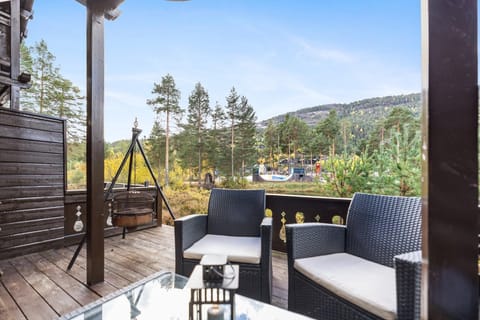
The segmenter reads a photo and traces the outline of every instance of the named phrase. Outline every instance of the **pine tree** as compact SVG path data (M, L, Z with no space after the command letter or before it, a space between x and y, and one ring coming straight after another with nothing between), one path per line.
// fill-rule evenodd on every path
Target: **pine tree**
M281 124L279 129L281 134L281 140L287 152L290 161L290 156L293 150L294 157L292 158L296 159L299 147L305 144L308 128L307 124L302 120L297 117L293 116L287 115L285 119Z
M231 176L233 177L235 174L235 151L234 153L235 147L235 127L236 127L239 115L239 100L240 98L233 86L228 97L226 97L227 103L226 109L228 118L230 121L230 143L231 155L230 159L231 163Z
M209 163L213 166L213 170L216 175L219 169L225 170L226 169L224 164L227 163L228 156L225 152L226 148L223 147L228 144L228 138L225 126L226 124L226 115L224 110L220 104L217 101L215 107L211 114L211 127L209 131L208 140L208 155Z
M187 125L185 128L194 144L198 157L198 180L201 184L202 163L205 143L206 141L205 134L208 117L211 112L208 93L200 83L197 83L189 98L188 112L187 117Z
M146 152L150 163L157 165L158 179L156 180L161 181L160 176L162 164L162 157L164 160L165 142L165 130L161 127L160 122L157 118L154 123L147 141Z
M31 82L32 84L31 88L23 91L20 98L22 110L55 116L67 119L67 141L71 143L84 141L86 132L85 97L80 93L80 89L69 80L62 76L59 68L54 65L55 57L49 50L46 41L42 40L32 47L28 47L22 44L21 49L21 66L23 71L31 74L32 78Z
M330 146L331 147L330 152L331 156L336 154L336 140L339 135L340 131L340 123L335 109L331 109L326 119L320 122L317 127L317 131L320 135L324 137Z
M52 98L52 103L47 113L54 116L67 119L67 140L70 142L80 142L85 140L86 136L86 116L84 110L84 99L85 97L80 94L80 89L77 87L69 80L60 76L52 82L54 85L50 94Z
M33 56L32 75L32 89L35 93L35 99L37 111L40 113L48 113L52 108L53 100L51 95L55 80L59 78L59 69L54 66L55 56L49 51L45 41L42 40L38 43L37 43L31 48Z
M33 63L34 65L32 54L32 50L30 47L26 46L24 42L22 42L20 48L20 53L21 57L20 61L21 67L21 71L31 75L33 77ZM21 90L20 101L21 109L25 111L36 112L35 108L34 89L34 79L30 82L32 86L27 90Z
M277 126L270 120L263 134L263 138L268 154L268 162L270 163L271 167L275 167L275 159L278 160L279 154L279 130Z
M245 166L253 162L255 157L255 145L256 141L255 137L256 133L256 115L254 110L252 106L248 103L248 99L243 95L239 105L237 137L235 142L237 146L236 151L236 157L238 160L238 164L241 165L242 171L242 176L246 175L245 174Z
M148 99L146 104L152 105L154 110L158 114L165 113L166 117L165 138L165 185L168 186L169 180L169 147L170 125L170 120L171 116L181 115L183 111L179 106L180 92L176 87L174 79L170 74L168 74L162 78L162 82L159 84L155 83L152 92L155 96L153 99Z

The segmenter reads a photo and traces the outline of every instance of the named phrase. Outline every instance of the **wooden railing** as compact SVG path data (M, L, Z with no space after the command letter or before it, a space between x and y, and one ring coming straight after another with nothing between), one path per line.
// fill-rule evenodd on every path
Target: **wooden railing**
M85 232L86 226L86 190L76 190L74 191L67 191L65 197L65 209L64 230L65 236L64 241L65 245L69 245L80 242ZM155 226L161 224L161 219L158 219L158 215L161 210L159 206L161 199L158 195L155 187L136 187L135 190L148 192L154 196L156 200L155 204L157 216L154 216L153 223L142 226L139 226L138 229ZM110 236L119 234L122 232L122 228L117 228L107 223L109 208L107 200L104 205L104 220L105 236ZM74 227L77 220L80 220L83 226L83 230L76 231ZM113 189L112 195L113 194L127 190L124 187L119 189ZM76 214L79 210L80 214Z
M273 238L272 249L285 252L286 248L285 225L292 223L314 222L335 223L345 223L347 212L351 199L343 198L336 198L290 195L267 194L266 201L266 208L271 210L272 218L272 226Z
M284 252L286 251L285 224L293 223L313 222L336 223L345 223L346 215L351 198L335 198L308 196L267 194L266 199L266 208L270 210L272 215L273 240L272 249ZM85 190L67 191L65 198L65 245L69 245L80 241L84 233L85 228L81 231L75 231L74 226L77 216L77 208L79 205L81 214L79 218L85 227L86 194ZM121 228L117 228L107 225L108 211L108 205L106 201L105 206L105 236L117 235L121 233ZM155 187L138 188L138 190L147 191L154 195L156 194ZM154 223L142 227L149 227L161 224L161 219L155 216ZM126 189L114 189L114 192L123 191ZM159 203L159 198L157 194L157 208ZM156 212L161 212L157 209Z

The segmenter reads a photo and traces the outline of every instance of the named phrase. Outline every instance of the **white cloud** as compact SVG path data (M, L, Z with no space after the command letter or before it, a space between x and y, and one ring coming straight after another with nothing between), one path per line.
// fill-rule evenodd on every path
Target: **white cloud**
M107 74L105 77L105 82L118 82L147 83L153 86L153 82L155 81L159 81L159 77L157 73L151 72L146 72L144 73L134 73L112 74Z
M311 58L320 62L325 62L327 61L341 63L351 63L355 62L355 58L350 54L346 52L337 49L325 47L320 47L310 42L303 38L297 36L289 37L291 42L298 47L299 47L301 54Z

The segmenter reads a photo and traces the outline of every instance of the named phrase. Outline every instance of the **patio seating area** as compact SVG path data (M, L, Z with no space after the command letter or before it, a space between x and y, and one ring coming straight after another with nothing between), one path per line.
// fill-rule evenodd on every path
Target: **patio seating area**
M20 89L31 86L28 74L20 74L20 42L26 34L26 24L32 14L32 0L0 0L4 37L0 37L4 51L1 57L0 97L4 102L0 112L0 213L0 319L54 319L157 272L176 270L174 228L170 226L152 227L161 222L161 208L151 222L151 227L132 233L125 239L118 235L103 239L119 230L107 222L105 190L105 123L104 119L105 77L105 19L114 20L121 13L117 8L124 0L77 1L86 7L86 125L86 191L66 193L67 119L26 112L20 108ZM400 297L415 299L415 315L423 319L479 319L479 276L478 272L479 240L478 91L478 1L423 0L421 9L422 79L421 209L422 213L421 284ZM287 224L317 222L331 223L334 215L343 219L350 199L344 198L333 199L305 196L295 196L266 195L266 206L272 213L272 246L273 250L292 249L293 227L288 233ZM287 300L302 312L307 308L287 296L288 288L297 289L306 277L292 272L293 258L311 258L291 255L288 262L292 276L288 276L286 253L272 251L272 305L287 309ZM301 290L305 304L311 304L323 285L308 280L311 290ZM83 235L84 246L70 271L67 267L77 247L67 245L79 242ZM407 266L412 257L397 257L395 264ZM364 239L376 234L362 229ZM377 246L361 241L370 250L376 250ZM414 273L417 281L421 270L418 264ZM331 293L327 292L321 299L330 301ZM295 221L296 212L302 213L302 219ZM349 315L341 309L343 318L350 319ZM419 250L417 244L405 251ZM154 205L161 207L158 194ZM351 253L346 230L346 246ZM399 253L392 250L389 259Z
M83 249L71 270L66 272L67 266L77 246L58 249L53 249L5 260L0 260L0 269L4 271L0 287L0 319L4 320L39 319L52 319L96 300L130 284L162 270L173 271L175 267L174 240L174 230L170 225L142 230L129 234L126 240L119 235L105 239L105 281L88 287L86 281L86 250ZM286 255L273 250L272 255L273 272L272 283L272 304L287 309L287 268Z

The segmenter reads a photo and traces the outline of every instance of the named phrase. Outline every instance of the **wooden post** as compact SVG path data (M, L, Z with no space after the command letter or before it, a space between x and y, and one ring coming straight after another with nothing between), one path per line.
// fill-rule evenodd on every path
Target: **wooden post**
M422 319L478 319L478 269L477 265L478 237L478 141L477 34L477 0L454 1L446 0L422 0L422 59L423 77L422 86L423 110L422 147L423 177L422 191L424 220L423 226Z
M20 73L20 0L10 0L10 78L16 82ZM20 105L19 98L20 90L18 86L13 83L10 87L10 109L18 110Z
M87 230L87 284L93 284L104 281L104 12L95 11L90 0L87 4Z

